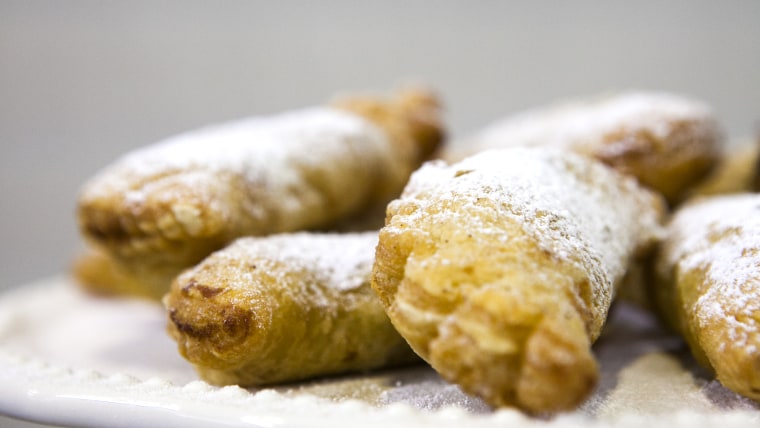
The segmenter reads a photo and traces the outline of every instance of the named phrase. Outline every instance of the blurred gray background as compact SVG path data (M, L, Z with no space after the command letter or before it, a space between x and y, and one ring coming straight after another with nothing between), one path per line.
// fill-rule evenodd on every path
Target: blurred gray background
M0 289L64 272L80 246L73 213L78 188L87 178L125 151L207 123L320 103L339 92L389 89L403 82L424 82L437 88L446 101L451 135L463 135L507 114L559 98L630 88L666 90L687 94L712 104L731 138L753 135L760 117L760 1L517 2L475 1L292 2L102 1L0 1Z
M321 103L337 92L389 89L403 82L425 82L438 89L445 99L452 136L462 135L511 112L560 98L628 88L670 90L711 102L730 136L752 135L760 115L760 1L583 2L405 1L362 2L350 1L315 2L75 1L5 1L0 4L0 287L8 287L65 271L80 245L73 214L78 188L87 178L125 151L207 123Z

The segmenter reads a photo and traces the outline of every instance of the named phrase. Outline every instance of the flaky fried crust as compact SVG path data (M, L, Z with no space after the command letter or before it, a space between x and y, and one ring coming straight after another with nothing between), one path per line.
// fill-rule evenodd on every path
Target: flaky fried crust
M240 239L228 247L213 254L197 266L178 277L164 301L169 316L168 331L178 344L180 353L192 363L205 381L220 385L234 384L248 386L299 380L336 373L361 371L417 361L417 357L393 327L369 284L377 231L358 234L319 234L299 233Z
M758 183L760 176L760 141L742 141L737 143L722 156L721 160L706 178L697 184L689 193L689 197L712 196L749 192L759 190Z
M670 325L683 334L697 360L714 371L718 379L725 387L760 402L760 283L760 194L739 194L728 196L719 196L693 201L677 211L668 226L666 235L658 249L653 291L661 315Z
M709 172L721 155L722 135L712 110L702 102L667 93L629 92L593 99L572 101L530 110L496 122L461 143L461 151L449 153L446 157L456 159L480 150L520 146L546 146L567 149L596 158L621 172L633 175L643 184L661 192L672 205L682 201L689 190Z
M624 275L629 261L646 250L655 240L664 206L660 197L639 187L633 178L626 177L593 160L575 154L536 149L507 149L484 152L448 167L442 162L430 162L414 173L402 196L389 204L386 225L381 231L373 271L372 284L396 328L415 351L444 377L495 406L517 406L532 412L558 411L574 408L588 396L597 381L598 368L589 346L599 335L617 285Z
M148 272L131 272L103 251L95 248L89 248L75 259L72 268L72 272L78 284L85 290L94 294L109 296L122 296L126 295L157 300L161 299L165 293L166 284L170 283L180 271L152 269Z
M198 262L210 253L238 237L329 227L337 221L388 201L400 192L410 173L440 144L443 134L437 101L429 91L413 90L388 98L363 96L349 97L331 107L306 109L269 117L248 119L188 133L131 153L104 170L85 185L79 197L78 218L83 235L132 272L152 276L155 269L181 270Z

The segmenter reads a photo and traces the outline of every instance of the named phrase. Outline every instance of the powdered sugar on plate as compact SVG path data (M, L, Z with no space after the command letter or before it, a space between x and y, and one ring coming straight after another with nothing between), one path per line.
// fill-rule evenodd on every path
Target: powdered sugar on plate
M57 277L1 294L0 300L0 412L41 423L70 426L129 427L181 426L186 427L228 426L233 427L353 427L360 421L367 427L553 427L560 428L640 426L678 428L713 426L722 428L751 426L760 420L758 407L714 382L701 390L699 377L679 383L677 392L666 386L692 375L687 366L674 360L674 337L627 314L633 309L622 304L613 315L609 331L595 347L601 361L604 382L584 409L549 419L532 418L513 409L487 410L479 400L467 396L441 379L426 365L258 390L212 386L198 380L188 363L177 354L175 345L164 331L165 314L159 304L121 299L101 299L85 295L67 277ZM659 382L644 392L639 387L648 378ZM695 394L703 395L714 404L706 407L703 400L690 399ZM357 386L365 393L357 394Z

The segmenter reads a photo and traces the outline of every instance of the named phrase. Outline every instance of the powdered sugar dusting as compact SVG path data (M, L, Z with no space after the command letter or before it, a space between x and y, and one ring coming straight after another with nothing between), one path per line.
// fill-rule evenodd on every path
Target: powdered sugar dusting
M213 254L213 258L224 258L230 260L248 260L256 263L270 275L284 274L281 268L271 268L271 266L286 266L287 272L309 272L320 282L335 290L342 291L349 291L369 284L369 277L374 259L374 252L377 241L377 232L370 232L343 234L322 234L302 232L289 234L274 235L258 238L241 238L225 249ZM238 278L242 282L251 281L244 278Z
M728 340L753 353L760 353L752 343L758 343L760 333L755 319L760 317L760 257L760 194L743 194L710 198L685 207L675 215L669 227L668 242L677 243L665 247L663 256L668 265L677 266L682 275L692 271L704 271L707 282L701 284L702 292L693 309L702 328L717 322L728 323L730 327Z
M479 149L483 149L513 146L549 146L584 151L583 147L597 147L608 134L620 131L645 131L659 139L667 137L671 133L673 121L713 121L711 109L703 103L671 94L664 93L632 92L588 101L573 101L546 108L536 108L494 123L475 135L466 142ZM616 147L605 147L605 150L614 150Z
M448 199L467 200L464 208L443 213L452 216L468 216L462 223L471 226L478 216L472 215L482 209L480 202L487 199L498 210L500 216L515 218L541 247L557 258L578 265L597 286L591 287L600 294L593 299L595 315L604 315L612 298L613 287L625 273L630 256L643 244L654 242L660 231L658 211L652 207L653 195L639 188L633 179L620 175L602 164L578 155L550 149L513 148L509 149L485 151L450 166L440 162L430 162L414 174L401 199L416 199L422 204ZM493 229L494 237L508 243L510 238L501 230ZM420 209L410 216L420 215L426 210ZM489 233L489 226L484 226L484 233ZM403 223L412 224L416 221L412 219Z
M84 193L90 197L122 191L129 200L138 201L143 198L141 178L146 179L180 171L201 170L230 173L244 176L251 184L264 183L272 189L286 189L299 179L291 165L331 162L335 153L352 153L357 148L382 158L391 156L391 146L385 134L372 124L355 115L335 109L315 107L267 117L255 117L205 128L170 138L164 141L135 151L125 156L90 181Z

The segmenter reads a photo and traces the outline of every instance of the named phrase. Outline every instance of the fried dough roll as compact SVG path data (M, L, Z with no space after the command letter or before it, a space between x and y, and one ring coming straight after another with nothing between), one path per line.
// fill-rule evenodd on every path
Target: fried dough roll
M169 316L168 330L178 344L180 353L193 364L203 379L217 385L235 384L249 386L305 379L323 375L372 369L415 361L417 357L394 329L369 284L377 235L377 231L354 234L321 234L299 233L256 238L241 238L226 248L214 253L197 266L179 276L164 300Z
M672 218L658 252L654 293L661 314L668 323L685 337L696 359L706 367L711 368L720 382L729 389L760 402L760 273L760 194L741 194L701 199L688 204L679 209Z
M389 98L365 96L344 97L335 101L332 106L299 110L269 117L252 118L191 132L130 153L91 179L82 189L78 203L78 219L82 233L91 242L102 248L118 263L138 277L155 278L155 270L179 272L238 237L326 227L372 206L383 204L399 194L412 171L433 152L442 139L440 108L433 94L420 90L407 90Z
M714 196L728 194L750 192L760 190L759 182L760 176L760 141L742 141L726 152L719 163L705 179L691 190L689 197L706 196Z
M519 146L546 146L571 150L597 159L624 173L633 175L642 183L662 193L671 204L679 202L691 186L704 177L719 158L722 139L720 131L711 109L701 102L665 93L630 92L601 98L572 101L535 109L506 118L491 125L461 143L461 154L451 153L448 158L458 158L481 150Z
M489 150L447 167L443 162L429 162L414 174L401 197L389 204L386 225L380 232L372 283L394 325L415 351L444 377L495 406L517 406L532 412L568 410L580 404L594 388L599 371L590 347L600 333L615 291L632 259L643 255L656 238L664 205L661 197L640 187L633 178L621 175L600 163L580 155L547 149L518 149Z
M72 272L79 285L90 293L109 296L124 295L159 300L165 293L167 286L180 271L155 269L149 272L143 271L140 275L126 269L102 250L90 247L74 260Z

